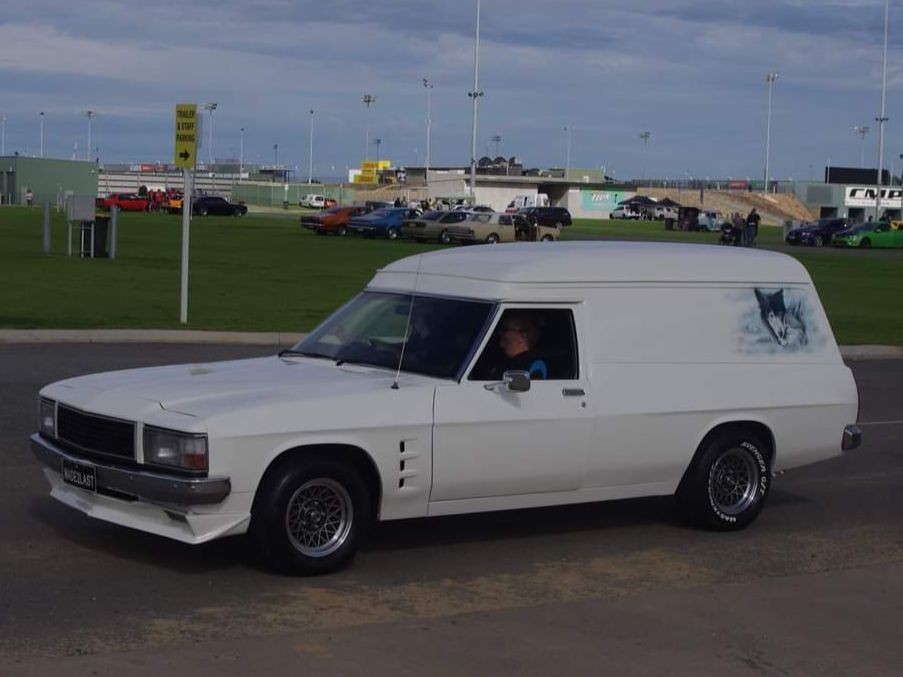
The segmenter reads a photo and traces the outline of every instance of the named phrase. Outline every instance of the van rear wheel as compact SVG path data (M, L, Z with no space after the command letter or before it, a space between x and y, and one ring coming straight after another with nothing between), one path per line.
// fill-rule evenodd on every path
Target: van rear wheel
M700 451L688 469L678 488L677 497L691 521L704 528L723 531L743 529L754 521L763 507L770 488L771 473L769 460L762 442L753 435L741 430L728 430L713 436Z

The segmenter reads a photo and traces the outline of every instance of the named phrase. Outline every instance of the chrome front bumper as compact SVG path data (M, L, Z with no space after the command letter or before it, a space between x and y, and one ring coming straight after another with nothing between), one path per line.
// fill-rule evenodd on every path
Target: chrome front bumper
M86 460L69 454L37 433L30 437L31 448L37 459L57 473L62 473L62 464L63 460L95 468L97 486L100 491L106 489L153 503L182 506L208 505L222 502L231 493L231 483L229 478L196 478L167 475L140 470L132 470L113 467Z
M862 437L862 429L857 425L848 425L844 428L842 440L842 450L845 451L856 449L861 445Z

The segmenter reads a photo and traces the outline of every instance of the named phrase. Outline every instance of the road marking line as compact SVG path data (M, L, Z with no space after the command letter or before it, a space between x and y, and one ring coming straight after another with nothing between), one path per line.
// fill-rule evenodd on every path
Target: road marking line
M879 421L861 422L857 425L903 425L903 420L893 420L891 421Z

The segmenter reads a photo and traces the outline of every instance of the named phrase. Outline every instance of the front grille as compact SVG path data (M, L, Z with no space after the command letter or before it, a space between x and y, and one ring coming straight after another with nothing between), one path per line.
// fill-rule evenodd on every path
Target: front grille
M102 454L119 458L135 460L135 423L86 413L60 404L57 413L57 434L60 440L82 451Z

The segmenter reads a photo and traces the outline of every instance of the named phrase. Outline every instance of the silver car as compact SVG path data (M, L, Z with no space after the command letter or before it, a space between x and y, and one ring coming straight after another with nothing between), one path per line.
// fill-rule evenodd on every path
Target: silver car
M401 238L413 239L422 241L435 240L443 244L449 244L448 227L460 223L469 217L469 213L461 211L431 211L423 214L417 218L404 221L400 231Z

